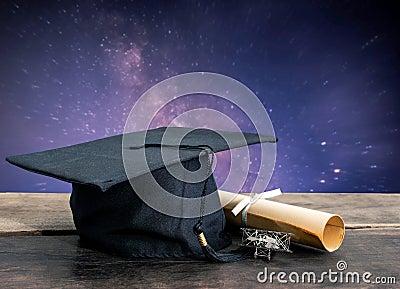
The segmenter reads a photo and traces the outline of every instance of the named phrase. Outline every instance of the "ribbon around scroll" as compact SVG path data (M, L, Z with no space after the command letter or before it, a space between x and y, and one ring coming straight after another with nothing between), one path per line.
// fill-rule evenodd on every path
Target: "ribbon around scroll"
M277 196L282 195L281 189L279 188L273 190L267 191L262 193L252 194L245 198L236 205L231 211L235 217L236 216L246 207L246 206L259 200L260 199L264 199L271 198Z

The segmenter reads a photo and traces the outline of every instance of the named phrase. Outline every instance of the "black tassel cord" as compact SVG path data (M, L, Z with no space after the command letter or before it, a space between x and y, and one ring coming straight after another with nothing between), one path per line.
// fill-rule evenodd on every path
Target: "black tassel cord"
M215 156L213 151L211 147L207 146L199 146L196 148L206 151L207 155L207 178L204 182L204 184L201 196L200 218L193 228L193 231L197 237L200 245L204 254L210 261L214 262L225 263L234 262L249 258L253 253L249 248L241 247L235 251L233 251L230 253L218 253L208 244L203 231L202 227L202 223L204 214L205 206L205 197L208 177L211 172ZM211 154L211 162L209 157Z

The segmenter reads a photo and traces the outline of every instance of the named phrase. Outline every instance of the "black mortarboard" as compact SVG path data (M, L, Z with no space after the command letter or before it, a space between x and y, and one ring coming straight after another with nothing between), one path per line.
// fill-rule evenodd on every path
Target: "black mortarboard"
M186 216L187 212L195 210L198 216L199 207L193 208L179 208L183 205L178 202L175 207L179 209L174 216L161 212L143 201L143 196L138 195L136 188L141 188L142 193L153 195L158 193L148 189L149 176L153 179L166 191L175 196L187 198L199 198L202 193L215 196L206 202L217 209L213 212L202 217L204 231L211 246L218 250L230 245L230 240L224 233L225 220L217 194L211 194L218 189L212 174L200 182L185 181L171 173L170 167L180 164L189 172L197 171L201 165L201 153L204 148L217 152L242 146L265 142L276 142L275 138L256 134L169 127L114 136L67 147L28 154L8 157L7 161L15 165L33 172L49 176L72 183L72 191L70 202L74 220L78 233L83 241L93 247L112 253L125 256L150 257L160 257L183 256L201 253L201 249L192 230L198 219ZM175 149L178 153L164 153L163 150L171 150Z

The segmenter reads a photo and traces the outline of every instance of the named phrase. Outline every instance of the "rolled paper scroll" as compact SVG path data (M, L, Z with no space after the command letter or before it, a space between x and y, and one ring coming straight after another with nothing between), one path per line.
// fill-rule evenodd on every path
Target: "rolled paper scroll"
M338 249L342 243L345 234L344 221L339 215L332 214L324 212L262 199L251 204L247 212L247 226L252 228L293 233L291 241L332 252ZM240 201L247 197L246 195L236 194L219 190L219 194L221 202L224 206L224 212L228 223L240 227L242 226L242 218L240 212L236 217L231 211Z

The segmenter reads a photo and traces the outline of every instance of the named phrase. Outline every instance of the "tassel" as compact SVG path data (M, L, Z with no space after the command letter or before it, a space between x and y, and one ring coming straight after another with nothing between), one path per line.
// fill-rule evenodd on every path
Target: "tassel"
M251 252L250 252L246 250L242 250L242 248L238 248L237 253L218 253L208 244L201 226L201 222L198 222L193 228L193 230L198 239L200 245L204 254L209 260L214 262L225 263L234 262L249 258L251 256Z

